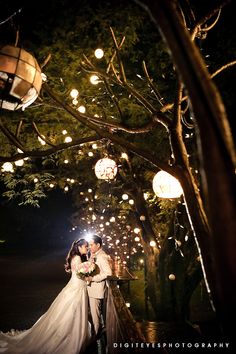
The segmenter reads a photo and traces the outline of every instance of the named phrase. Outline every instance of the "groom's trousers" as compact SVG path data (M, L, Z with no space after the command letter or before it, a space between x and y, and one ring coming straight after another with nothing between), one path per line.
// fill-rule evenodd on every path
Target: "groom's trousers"
M91 315L93 323L95 334L97 334L102 324L101 314L101 310L102 304L103 299L100 299L89 297L89 299Z

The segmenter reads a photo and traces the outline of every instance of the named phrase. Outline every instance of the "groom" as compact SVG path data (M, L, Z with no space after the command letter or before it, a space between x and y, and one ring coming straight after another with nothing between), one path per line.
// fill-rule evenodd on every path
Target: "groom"
M95 333L96 336L102 327L102 302L105 296L106 284L106 278L112 275L112 271L109 263L108 256L102 248L102 240L100 236L94 235L91 239L89 244L91 255L90 259L94 259L94 261L97 265L99 269L97 273L93 276L86 279L91 283L87 286L88 292L89 300L92 319Z

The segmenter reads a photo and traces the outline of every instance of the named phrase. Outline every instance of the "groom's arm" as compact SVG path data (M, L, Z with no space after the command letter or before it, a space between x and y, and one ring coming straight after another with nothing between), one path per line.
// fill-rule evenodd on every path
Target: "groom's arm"
M91 281L94 282L100 282L106 279L107 277L112 275L112 271L109 263L108 256L109 255L105 255L107 254L103 255L99 261L98 268L99 266L100 271L99 273L91 277L92 278Z

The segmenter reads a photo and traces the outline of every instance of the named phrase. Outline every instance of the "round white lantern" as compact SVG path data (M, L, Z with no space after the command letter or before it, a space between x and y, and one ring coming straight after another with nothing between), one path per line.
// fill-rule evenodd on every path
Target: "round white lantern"
M176 278L177 277L173 274L169 274L168 278L170 279L168 280L174 281Z
M104 158L99 160L98 160L96 164L95 165L95 173L98 179L110 180L115 178L116 175L118 170L116 163L114 160L108 158Z
M39 94L41 88L42 82L41 70L35 58L29 53L24 50L24 49L8 45L0 47L0 107L9 110L14 110L19 108L23 109L35 101Z
M183 191L181 185L177 179L168 173L164 171L160 171L154 176L153 183L153 188L154 192L158 197L163 198L171 198L169 199L175 198L179 198L183 193Z

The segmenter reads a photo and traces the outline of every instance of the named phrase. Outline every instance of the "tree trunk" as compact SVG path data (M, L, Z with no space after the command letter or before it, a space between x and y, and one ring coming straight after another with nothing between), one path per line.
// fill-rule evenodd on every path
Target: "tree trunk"
M236 313L236 301L233 290L236 286L236 269L235 265L236 253L236 232L235 173L234 169L235 163L235 151L231 134L223 103L217 89L214 85L198 50L192 41L188 32L183 22L178 15L175 2L168 0L160 0L155 2L147 1L152 18L160 29L171 51L176 68L184 83L190 98L193 112L199 129L198 134L199 156L201 160L201 173L203 184L204 199L207 203L207 212L211 230L211 239L210 249L206 250L204 244L200 244L207 235L201 224L198 225L199 220L194 220L195 211L192 214L192 205L188 203L188 208L193 226L201 249L206 272L211 288L218 314L227 335L234 337L233 328L229 323L234 321ZM214 259L211 270L203 252L212 254ZM215 272L217 279L213 283L210 279Z

